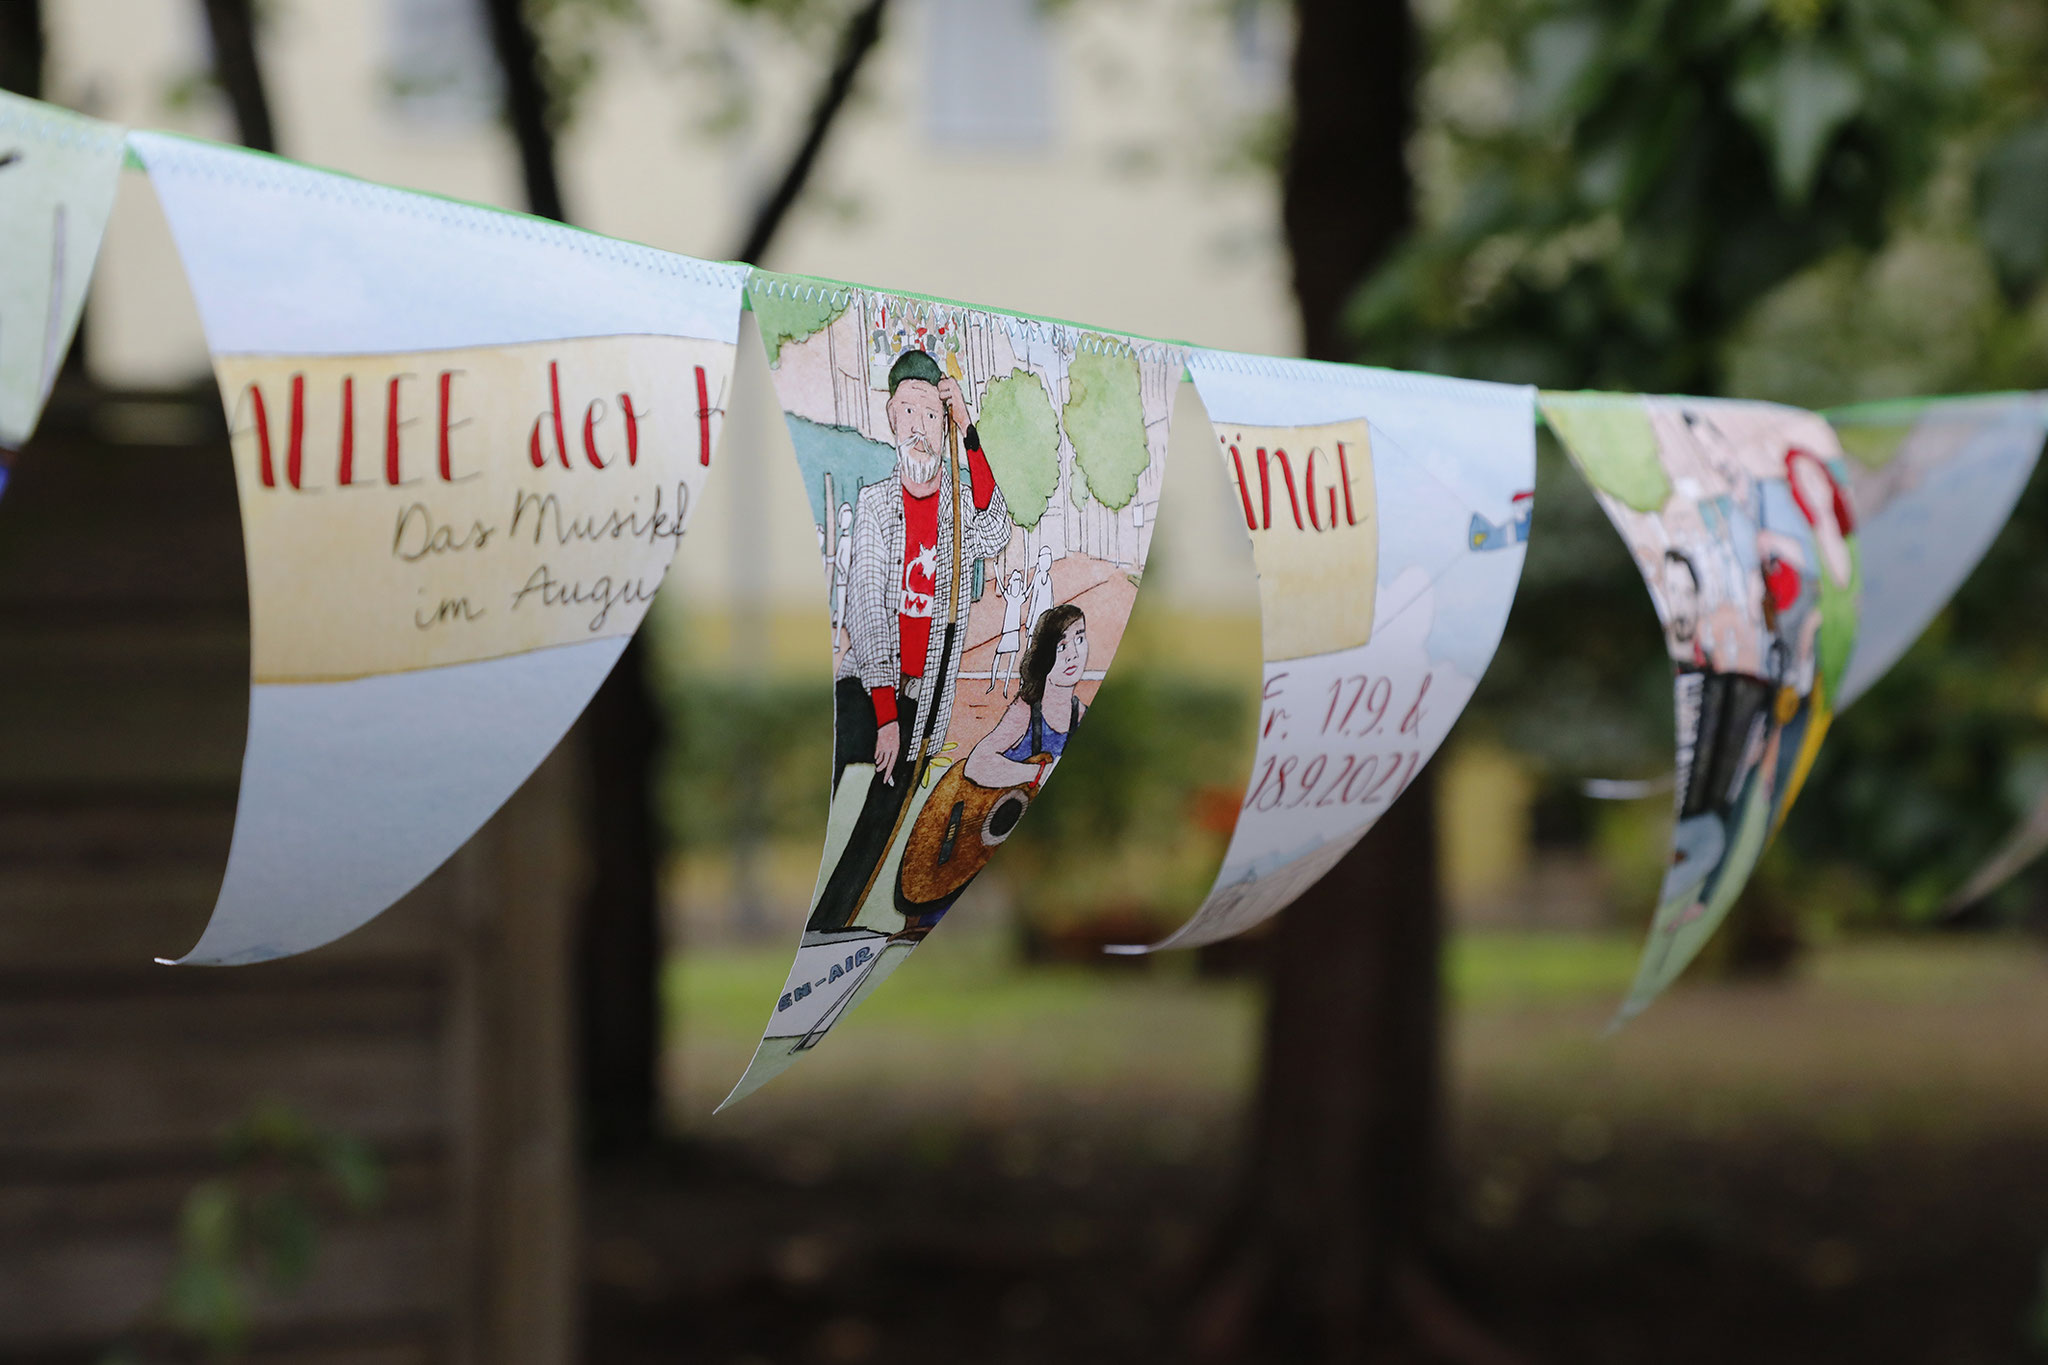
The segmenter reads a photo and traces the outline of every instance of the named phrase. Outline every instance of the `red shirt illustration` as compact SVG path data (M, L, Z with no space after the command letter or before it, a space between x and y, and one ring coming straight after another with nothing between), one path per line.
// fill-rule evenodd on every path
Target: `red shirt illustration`
M950 495L950 488L943 483L938 491L920 498L902 489L904 524L904 556L895 569L896 616L899 641L899 669L904 678L924 677L937 591L939 499ZM977 514L989 508L997 492L997 484L974 427L969 427L964 441L973 507ZM886 725L898 719L897 687L885 684L871 688L870 695L878 725Z
M905 490L903 494L905 539L904 559L901 568L898 614L902 672L905 677L923 677L937 586L938 493L918 497Z

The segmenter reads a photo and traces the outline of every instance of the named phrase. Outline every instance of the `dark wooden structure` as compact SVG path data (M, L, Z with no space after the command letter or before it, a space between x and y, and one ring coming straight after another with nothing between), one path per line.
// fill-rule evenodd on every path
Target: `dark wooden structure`
M97 1362L112 1343L150 1325L171 1267L178 1210L191 1187L221 1167L221 1133L263 1101L283 1101L321 1125L365 1138L384 1160L389 1190L376 1212L325 1224L310 1278L286 1299L261 1303L251 1361L562 1365L574 1351L576 1237L570 982L573 907L581 890L575 766L556 758L441 873L366 930L298 960L229 970L154 966L194 942L218 884L232 823L247 698L247 634L239 524L217 400L210 393L115 397L64 388L0 506L0 1362Z

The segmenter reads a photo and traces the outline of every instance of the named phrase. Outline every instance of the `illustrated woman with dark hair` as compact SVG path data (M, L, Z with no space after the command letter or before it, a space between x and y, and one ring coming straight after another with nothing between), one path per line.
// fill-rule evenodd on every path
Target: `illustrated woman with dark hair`
M1023 660L1018 692L992 730L974 745L965 761L948 770L920 812L904 850L898 876L896 907L907 922L898 937L917 938L930 930L1009 835L1061 757L1085 708L1074 691L1084 675L1089 650L1085 614L1071 603L1049 608L1038 620Z
M1024 783L1039 786L1063 752L1072 727L1086 710L1073 692L1084 673L1087 657L1087 634L1084 613L1071 603L1050 608L1040 617L1024 659L1018 693L994 729L976 744L964 764L966 778L984 787L1006 787Z

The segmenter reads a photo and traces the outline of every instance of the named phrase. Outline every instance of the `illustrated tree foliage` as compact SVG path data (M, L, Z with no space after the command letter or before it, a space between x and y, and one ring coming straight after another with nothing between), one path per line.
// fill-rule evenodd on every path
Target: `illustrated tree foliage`
M1005 497L1012 519L1028 530L1037 526L1059 484L1061 426L1040 378L1032 372L1019 369L989 382L976 423L994 476Z
M749 304L754 311L767 353L778 362L783 345L792 341L799 341L828 327L845 311L846 301L842 295L836 305L829 291L805 291L792 295L763 290L749 293Z
M1647 410L1640 405L1622 406L1600 403L1555 405L1548 416L1579 451L1590 483L1638 511L1654 512L1662 508L1671 492L1671 483L1661 463L1657 438Z
M1061 417L1079 469L1092 496L1112 510L1128 507L1148 460L1138 362L1129 355L1081 347L1069 366L1069 395Z

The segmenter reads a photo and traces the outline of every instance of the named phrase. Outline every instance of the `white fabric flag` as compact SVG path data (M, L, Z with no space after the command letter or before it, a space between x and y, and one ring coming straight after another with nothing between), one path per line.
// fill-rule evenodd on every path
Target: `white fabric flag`
M131 142L152 178L191 280L228 413L250 579L252 694L240 798L224 885L205 934L182 962L221 964L266 960L320 946L360 926L424 879L474 833L557 744L618 658L666 570L709 469L730 377L746 268L682 257L521 216L393 189L175 135L136 133Z
M1534 470L1534 389L1357 367L1195 350L1188 363L1250 533L1260 582L1264 682L1256 756L1233 835L1213 889L1189 921L1153 948L1195 946L1231 937L1274 915L1320 879L1377 821L1435 752L1470 698L1498 645L1521 572L1531 517Z
M8 452L19 449L33 432L81 316L91 274L113 204L124 156L122 129L39 102L0 91L0 241L6 244L0 252L0 492L6 487Z
M1840 706L1851 704L1899 660L1964 583L2004 527L2035 468L2048 428L2048 393L2019 393L1862 404L1826 412L1847 457L1849 488L1858 525L1863 585L1859 628L1843 684ZM1989 896L2048 848L2048 797L2043 797L1945 905L1951 913Z
M1856 518L1863 580L1859 625L1836 710L1854 702L1900 658L1961 586L2006 523L2036 464L2048 426L2048 394L2010 394L1869 404L1827 412L1847 458L1850 497Z

